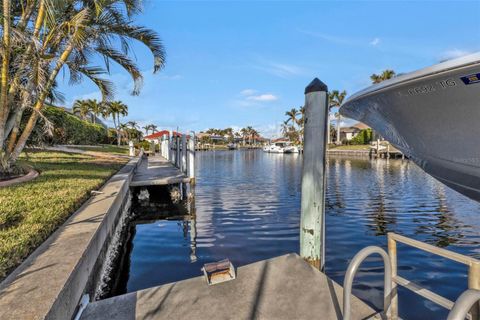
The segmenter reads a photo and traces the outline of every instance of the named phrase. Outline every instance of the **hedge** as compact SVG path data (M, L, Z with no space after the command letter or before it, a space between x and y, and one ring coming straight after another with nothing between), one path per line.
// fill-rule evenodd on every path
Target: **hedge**
M82 120L75 116L58 107L46 106L42 111L43 115L50 121L53 126L53 136L45 135L44 130L45 121L41 119L38 120L36 127L29 140L30 144L38 144L42 143L51 144L90 144L109 143L108 130L99 124L95 124Z

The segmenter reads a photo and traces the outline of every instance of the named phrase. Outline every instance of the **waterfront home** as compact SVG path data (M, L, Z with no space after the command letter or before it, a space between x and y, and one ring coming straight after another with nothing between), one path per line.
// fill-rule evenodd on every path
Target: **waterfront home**
M161 130L163 131L156 132L152 134L145 136L144 139L145 140L149 142L155 141L153 142L157 143L158 143L158 141L162 139L163 136L169 136L169 131L167 130Z
M349 127L345 127L340 129L340 140L345 140L349 141L353 139L354 137L358 135L358 133L365 129L371 128L370 127L361 122L359 122Z

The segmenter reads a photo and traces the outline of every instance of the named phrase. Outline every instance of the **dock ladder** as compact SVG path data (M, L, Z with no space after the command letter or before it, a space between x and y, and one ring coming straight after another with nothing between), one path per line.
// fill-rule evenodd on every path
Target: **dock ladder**
M356 254L350 263L345 276L344 282L343 319L350 320L350 299L353 282L356 273L361 263L369 256L373 254L379 254L383 259L385 271L384 274L384 306L383 315L390 320L398 320L398 306L397 285L402 286L423 297L449 310L450 310L447 320L462 320L466 318L476 320L480 319L479 307L480 295L480 260L437 247L393 233L388 233L388 253L380 247L374 246L370 246L363 249ZM468 274L468 289L461 294L458 299L454 302L412 282L402 277L397 274L397 242L405 244L430 253L467 265L469 267Z

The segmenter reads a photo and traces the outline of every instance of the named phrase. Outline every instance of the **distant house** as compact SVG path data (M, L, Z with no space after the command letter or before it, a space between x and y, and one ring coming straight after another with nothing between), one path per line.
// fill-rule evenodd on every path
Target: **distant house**
M363 123L359 122L349 127L345 127L340 129L340 140L345 140L349 141L355 137L361 130L371 128Z
M162 138L165 134L168 138L169 135L169 131L167 130L161 130L163 131L156 132L152 134L145 136L144 139L145 140L149 142L153 142L152 141L156 142L162 139Z

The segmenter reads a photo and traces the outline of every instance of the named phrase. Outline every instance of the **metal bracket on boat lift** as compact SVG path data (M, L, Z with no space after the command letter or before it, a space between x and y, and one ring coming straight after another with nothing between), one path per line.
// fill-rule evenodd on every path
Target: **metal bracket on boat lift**
M353 258L349 265L344 278L343 305L343 320L351 320L351 295L353 280L360 265L367 257L373 254L379 254L383 258L384 266L384 308L383 313L388 316L389 313L392 288L392 268L388 254L381 248L377 246L368 246L357 253Z

